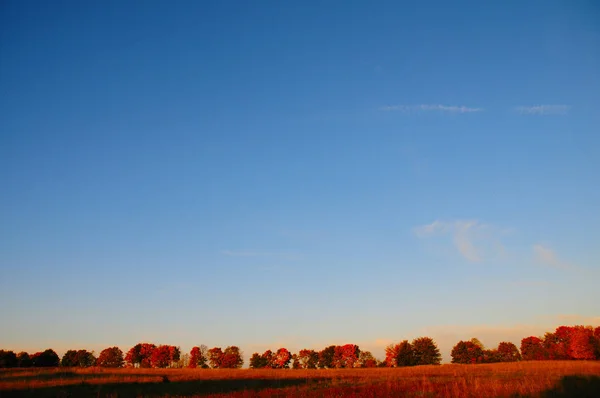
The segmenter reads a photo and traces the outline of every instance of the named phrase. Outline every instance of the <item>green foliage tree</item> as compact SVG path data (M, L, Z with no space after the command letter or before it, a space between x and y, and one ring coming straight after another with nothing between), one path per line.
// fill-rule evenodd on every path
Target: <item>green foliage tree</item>
M458 364L472 364L484 362L483 361L484 350L480 346L476 344L471 341L459 341L453 348L451 352L451 362Z
M377 366L377 361L370 351L361 351L359 357L359 366L362 368L373 368Z
M63 367L73 367L78 366L77 355L77 351L75 350L68 350L62 357L60 365Z
M324 368L332 368L334 367L333 360L334 362L335 350L336 345L332 345L328 347L319 352L319 356L318 367L323 369Z
M301 349L298 354L298 359L301 365L301 368L306 369L316 369L319 363L319 353L314 350L310 349Z
M301 363L300 362L297 354L293 354L292 357L292 369L301 369L302 367Z
M441 355L439 350L436 344L432 338L428 337L421 337L413 340L411 344L415 361L415 365L439 365L441 362Z
M470 341L472 343L477 346L481 348L481 350L485 350L485 347L481 341L477 338L473 337Z
M255 352L256 353L253 353L249 361L249 367L253 369L259 369L264 368L267 366L266 362L263 358L259 353Z
M397 366L401 367L412 366L415 364L415 355L412 346L408 341L409 340L404 340L398 344L396 351L396 360Z

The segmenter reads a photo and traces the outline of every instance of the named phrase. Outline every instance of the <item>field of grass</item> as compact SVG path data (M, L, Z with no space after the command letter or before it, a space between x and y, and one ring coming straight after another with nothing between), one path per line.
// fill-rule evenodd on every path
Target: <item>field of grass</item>
M467 365L448 365L390 369L288 370L248 370L154 369L103 369L99 368L77 369L0 369L0 397L233 397L384 397L388 396L429 397L484 397L507 396L574 397L600 397L600 362L568 361L531 362Z

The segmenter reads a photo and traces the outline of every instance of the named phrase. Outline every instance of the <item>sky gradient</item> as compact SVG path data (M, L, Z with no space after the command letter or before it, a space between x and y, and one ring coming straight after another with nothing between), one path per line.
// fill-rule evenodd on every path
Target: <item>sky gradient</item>
M486 345L550 330L561 324L600 324L600 109L600 7L593 2L297 1L131 1L4 1L0 6L0 280L1 348L19 350L121 347L124 351L139 341L179 345L240 346L247 354L268 348L321 348L329 344L357 343L381 358L385 344L428 334L437 339L447 360L450 347L461 338L477 337Z

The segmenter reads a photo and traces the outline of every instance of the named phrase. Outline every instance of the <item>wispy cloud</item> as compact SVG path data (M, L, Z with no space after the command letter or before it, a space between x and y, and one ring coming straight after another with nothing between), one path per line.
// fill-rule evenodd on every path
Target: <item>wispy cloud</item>
M483 224L476 220L466 220L444 221L436 220L430 224L419 226L414 229L414 232L417 237L426 238L438 235L451 235L454 246L463 257L469 261L474 262L479 262L484 260L484 251L488 254L493 253L497 254L502 253L504 249L497 236L498 230L487 224Z
M437 104L420 104L418 105L391 105L382 107L381 110L386 111L414 112L423 112L434 111L446 113L468 113L479 112L483 111L483 108L479 108L463 106L452 106Z
M573 265L563 261L558 256L550 247L540 244L534 244L533 249L534 255L537 262L547 266L563 269L575 268Z
M518 113L528 115L562 115L567 114L571 107L568 105L535 105L533 106L521 106L514 108Z

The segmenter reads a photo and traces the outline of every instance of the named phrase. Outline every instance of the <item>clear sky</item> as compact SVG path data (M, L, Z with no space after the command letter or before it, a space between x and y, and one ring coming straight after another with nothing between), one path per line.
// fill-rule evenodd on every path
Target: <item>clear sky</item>
M189 1L3 1L0 6L0 341L2 348L20 350L120 347L125 350L139 341L180 345L239 346L247 353L282 346L294 349L352 342L370 349L381 358L384 344L428 334L439 340L445 356L458 338L478 337L487 345L568 324L600 322L600 6L595 1Z

